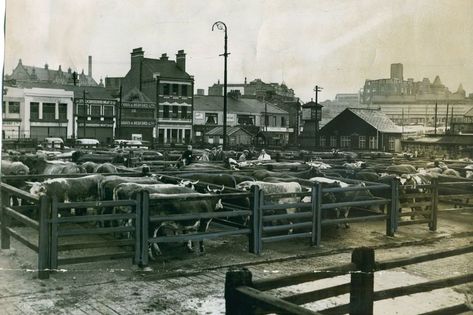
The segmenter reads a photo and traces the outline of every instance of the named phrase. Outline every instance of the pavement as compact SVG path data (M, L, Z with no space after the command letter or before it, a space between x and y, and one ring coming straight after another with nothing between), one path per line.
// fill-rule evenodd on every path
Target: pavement
M0 250L0 314L224 314L223 290L226 269L231 266L247 266L253 273L254 278L265 278L339 265L349 262L352 249L361 246L370 246L376 249L377 259L389 259L408 256L437 249L447 249L473 244L473 212L440 213L438 231L430 232L426 224L400 227L395 237L384 236L384 222L353 223L350 229L328 229L323 233L321 247L311 247L305 239L265 244L262 255L258 256L248 253L246 239L241 237L230 237L206 242L207 253L202 256L176 251L153 262L149 271L144 271L135 266L127 259L63 266L47 280L39 280L35 270L36 258L33 252L13 240L11 250ZM473 273L471 262L473 255L469 254L425 268L421 265L407 270L399 270L397 274L385 281L392 282L397 278L399 283L411 283L415 277L421 279L433 279L451 276L451 273ZM430 300L425 307L441 307L434 303L462 303L465 299L465 292L449 290ZM414 299L413 304L419 307L391 313L393 314L414 314L422 310L420 301ZM384 314L385 310L396 310L392 306L376 313ZM467 286L462 289L473 293L473 287Z

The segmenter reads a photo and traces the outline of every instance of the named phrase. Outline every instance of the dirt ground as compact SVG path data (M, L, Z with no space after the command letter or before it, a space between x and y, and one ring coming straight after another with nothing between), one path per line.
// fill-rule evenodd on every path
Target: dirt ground
M401 226L395 237L386 237L384 222L355 223L348 229L325 228L321 247L310 247L306 239L264 244L263 253L259 256L248 253L248 240L244 237L230 237L206 241L206 253L202 255L187 253L183 246L165 251L165 255L150 264L150 270L142 270L132 265L130 259L111 260L102 262L62 266L47 280L39 280L35 270L36 258L31 250L12 240L11 250L0 250L0 314L223 314L225 310L224 291L225 273L230 266L247 266L253 274L254 279L267 278L339 265L349 262L352 249L361 246L373 246L376 250L376 259L381 260L405 257L435 250L450 249L473 244L473 212L441 213L439 220L438 230L431 233L426 225ZM473 253L377 273L375 277L375 289L379 290L469 273L473 273ZM375 314L416 314L473 300L473 284L464 285L375 303ZM347 277L339 277L330 281L310 283L271 291L274 295L282 296L346 282ZM305 305L312 310L318 310L347 302L348 296L342 296Z

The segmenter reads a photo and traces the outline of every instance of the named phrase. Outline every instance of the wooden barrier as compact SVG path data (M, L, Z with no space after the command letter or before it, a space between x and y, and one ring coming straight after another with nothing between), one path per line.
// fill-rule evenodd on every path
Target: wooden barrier
M375 301L394 298L458 285L473 282L473 274L466 274L439 280L429 281L412 285L378 291L374 291L374 275L376 271L391 269L409 265L473 252L473 245L464 247L446 251L437 251L416 256L381 262L375 262L375 253L373 249L365 247L355 249L352 253L352 260L350 264L322 269L318 272L308 272L284 276L271 279L265 279L253 281L251 272L247 268L229 270L226 275L225 290L226 314L256 314L273 313L296 314L341 314L348 313L352 315L373 315L373 306ZM334 277L349 273L351 277L350 282L343 284L308 292L294 294L280 298L275 297L262 291L271 290ZM341 295L350 293L350 303L339 305L317 312L298 306L324 299ZM448 307L424 314L455 314L468 309L465 304Z

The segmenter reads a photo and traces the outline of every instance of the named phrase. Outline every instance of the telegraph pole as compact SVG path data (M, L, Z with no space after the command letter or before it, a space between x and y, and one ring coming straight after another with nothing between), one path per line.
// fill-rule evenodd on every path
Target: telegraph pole
M315 101L316 107L315 111L317 112L319 110L318 107L318 92L321 92L323 88L317 85L314 87L315 97ZM315 123L314 146L314 151L316 147L317 149L317 135L319 127L319 122L317 117L313 117L315 118Z
M437 102L436 100L435 107L434 122L434 135L438 134L437 133L437 115L438 107Z
M447 134L448 121L449 111L449 103L447 103L446 115L445 122L445 134Z

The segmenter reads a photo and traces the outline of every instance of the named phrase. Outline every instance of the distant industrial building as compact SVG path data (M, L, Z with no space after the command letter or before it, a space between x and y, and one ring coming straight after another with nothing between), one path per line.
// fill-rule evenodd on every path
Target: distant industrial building
M437 124L444 124L446 120L447 114L455 120L460 119L469 110L473 107L473 98L467 98L461 82L456 91L452 93L441 81L438 75L432 83L427 77L420 81L415 81L411 77L404 81L403 65L399 63L391 65L391 73L390 78L384 79L366 80L363 88L361 92L361 103L366 107L380 109L391 119L396 123L400 125L407 124L421 124L429 126L435 125L435 117L437 117Z

